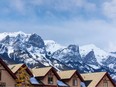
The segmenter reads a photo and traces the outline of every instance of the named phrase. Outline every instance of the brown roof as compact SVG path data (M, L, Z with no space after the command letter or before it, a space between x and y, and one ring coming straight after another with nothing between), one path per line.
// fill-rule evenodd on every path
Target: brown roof
M37 77L42 77L46 75L52 67L45 67L43 68L38 68L34 69L36 68L32 69L32 71L34 76Z
M13 64L8 66L14 74L15 73L17 72L17 71L23 64Z
M114 86L116 85L114 83L108 74L107 72L96 72L98 73L93 73L81 74L81 75L85 81L90 81L90 84L89 82L88 87L96 87L106 74L111 81Z
M35 77L45 77L49 72L50 71L52 70L54 74L55 74L58 79L60 79L60 78L56 71L53 67L45 67L41 68L36 68L32 69L32 72Z
M17 78L10 69L4 61L1 59L3 59L0 55L0 64L4 67L7 72L8 70L8 72L14 79L18 79Z
M31 76L33 76L33 75L31 71L25 64L13 64L8 66L15 75L21 67L27 67L26 69L27 73Z
M76 71L77 70L69 70L65 71L62 71L58 72L58 76L59 75L61 79L70 79L72 76Z
M71 79L72 76L76 73L78 77L79 77L81 81L84 81L80 74L76 71L78 70L65 70L67 71L62 71L58 72L58 74L62 80L67 79Z

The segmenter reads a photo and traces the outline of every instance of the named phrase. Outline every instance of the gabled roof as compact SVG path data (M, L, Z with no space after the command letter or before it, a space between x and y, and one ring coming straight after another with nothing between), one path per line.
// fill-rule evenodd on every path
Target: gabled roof
M13 79L17 79L17 78L10 69L4 61L1 59L3 59L0 55L0 63L5 69L13 78Z
M60 78L57 73L56 70L52 67L44 67L42 68L36 68L32 69L33 75L36 77L45 77L49 72L50 71L52 70L54 74L55 74L58 79L60 79Z
M32 72L30 70L25 64L13 64L8 66L15 75L18 71L18 69L19 71L21 67L27 67L26 69L27 73L31 76L33 76Z
M58 72L58 74L62 80L68 79L66 80L71 79L74 74L78 74L76 75L81 79L79 80L84 81L80 74L76 71L78 70L65 70L67 71L62 71Z
M58 76L59 75L61 79L70 79L72 76L76 71L77 70L69 70L65 71L62 71L58 72Z
M89 82L88 85L86 84L88 87L96 87L104 77L105 76L107 75L113 85L115 86L115 84L112 80L108 73L106 72L96 72L98 73L93 73L81 74L81 75L85 81L85 82Z
M35 77L42 77L46 75L52 67L46 67L42 68L36 68L32 69L32 71Z

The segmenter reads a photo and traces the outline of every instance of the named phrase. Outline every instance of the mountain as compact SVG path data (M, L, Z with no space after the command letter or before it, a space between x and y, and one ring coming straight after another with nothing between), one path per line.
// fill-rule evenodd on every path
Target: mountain
M103 50L97 47L93 44L88 44L90 45L85 45L80 47L80 55L81 53L82 57L85 57L89 52L93 51L95 55L95 59L96 58L98 63L101 63L102 60L108 57L109 54Z
M46 51L52 53L58 50L58 49L62 49L66 47L59 44L52 40L44 40L45 45L46 49Z
M35 33L31 34L26 34L23 32L14 32L12 33L0 33L0 56L2 56L3 57L5 62L9 64L16 63L23 63L27 64L30 68L37 67L51 66L55 67L57 70L70 69L76 69L80 72L82 73L87 72L93 72L104 71L108 71L114 80L116 80L116 74L115 76L116 70L116 53L114 52L109 52L111 53L106 52L93 44L86 45L82 46L74 45L76 44L71 44L68 46L63 46L59 44L52 40L43 40L39 35Z
M30 67L39 67L50 66L54 66L55 68L59 67L59 69L68 69L68 67L62 63L57 60L53 59L55 60L50 59L48 53L50 52L47 52L46 48L47 46L45 44L43 39L38 35L34 33L35 34L26 34L22 32L16 32L12 33L1 33L0 36L0 55L4 58L5 58L4 60L8 62L6 63L25 63Z

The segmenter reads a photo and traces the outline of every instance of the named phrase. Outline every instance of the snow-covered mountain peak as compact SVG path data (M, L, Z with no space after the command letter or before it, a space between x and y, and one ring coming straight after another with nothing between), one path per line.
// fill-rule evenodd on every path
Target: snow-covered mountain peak
M19 35L25 35L23 36L29 35L31 34L27 34L21 31L18 32L8 32L0 33L0 40L4 39L6 36L15 37Z
M102 60L102 59L106 59L108 57L108 53L98 47L93 44L89 44L89 45L80 46L80 53L82 57L86 56L90 51L94 51L95 56L98 62L100 63Z
M53 40L44 40L45 44L55 44L57 43Z
M78 45L74 45L72 44L68 46L68 49L72 50L72 51L80 53L79 52L79 46Z
M47 51L52 53L60 49L62 49L66 47L64 46L63 46L52 40L44 40L44 41L46 48Z
M79 47L81 48L85 48L90 51L94 49L98 49L98 47L96 45L92 44L89 44L85 45Z

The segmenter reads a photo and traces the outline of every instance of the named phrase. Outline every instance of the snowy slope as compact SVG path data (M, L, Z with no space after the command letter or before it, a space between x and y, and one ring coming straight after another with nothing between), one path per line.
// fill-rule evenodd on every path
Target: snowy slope
M108 57L109 55L107 54L110 54L101 49L97 47L93 44L89 44L89 45L80 46L80 53L82 57L85 57L90 51L94 51L95 56L99 64L100 63L101 63L103 59L109 58Z
M60 49L62 49L66 47L59 44L52 40L44 40L45 45L46 47L46 51L53 53L54 52Z

